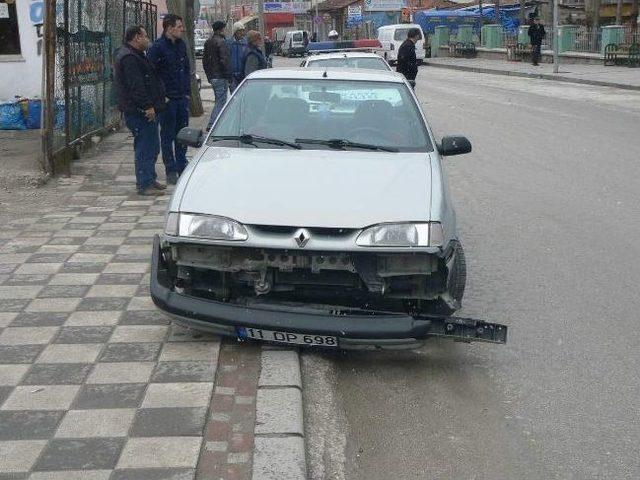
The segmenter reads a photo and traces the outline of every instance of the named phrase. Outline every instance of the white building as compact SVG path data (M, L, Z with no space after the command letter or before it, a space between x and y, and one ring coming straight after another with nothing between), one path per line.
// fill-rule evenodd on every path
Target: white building
M42 84L43 38L43 30L44 2L40 0L0 0L0 100L9 100L18 95L32 98L41 96Z

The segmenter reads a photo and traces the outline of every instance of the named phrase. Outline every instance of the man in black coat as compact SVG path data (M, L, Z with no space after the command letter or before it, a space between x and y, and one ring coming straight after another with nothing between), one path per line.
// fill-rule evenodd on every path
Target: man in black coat
M168 99L167 107L159 116L162 157L164 162L167 179L167 183L175 185L179 176L186 167L187 163L186 157L187 147L176 141L177 134L183 128L188 126L189 118L189 100L191 93L191 67L186 44L182 39L185 30L182 18L174 14L167 14L163 19L163 35L155 41L149 49L148 56L165 86Z
M162 195L166 187L157 182L155 166L160 149L158 122L158 116L166 107L165 89L163 84L145 53L149 46L150 41L143 26L134 26L127 29L125 35L125 44L119 49L115 64L115 80L118 97L118 107L124 113L125 123L134 136L135 170L138 194L145 196Z
M407 34L407 39L403 42L398 51L397 60L397 72L402 73L415 89L415 81L418 71L418 65L415 45L421 37L420 30L416 28L410 28Z
M230 51L224 35L225 22L221 21L215 21L212 26L213 34L205 43L204 48L203 61L203 65L207 78L213 89L215 101L214 107L208 123L207 130L210 130L215 120L226 102L231 78L231 66Z
M541 49L542 41L546 34L544 27L540 22L539 17L534 17L533 24L529 27L528 34L529 35L532 48L532 65L537 66L540 60L541 56Z

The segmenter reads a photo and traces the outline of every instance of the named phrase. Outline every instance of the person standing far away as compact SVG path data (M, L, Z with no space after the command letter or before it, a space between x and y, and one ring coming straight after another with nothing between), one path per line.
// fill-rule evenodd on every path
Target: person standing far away
M546 34L544 27L540 22L540 18L535 17L531 26L529 27L528 34L529 35L532 48L532 64L537 67L541 58L541 49L542 41Z
M231 76L230 91L233 92L237 87L243 77L243 61L247 47L247 42L245 38L245 26L240 22L236 22L233 26L232 38L226 40L229 47L231 59Z
M410 28L407 34L407 39L403 42L398 51L397 60L397 72L402 73L411 84L414 89L415 87L415 81L418 71L418 66L416 54L415 44L421 37L420 29L415 28Z
M182 39L185 30L182 18L173 14L167 14L163 20L163 35L155 41L149 50L148 56L164 83L169 100L166 110L159 115L162 155L167 178L167 183L175 185L179 176L187 166L186 155L187 147L176 142L176 136L181 129L189 125L189 101L191 90L191 69L186 44Z
M215 100L215 104L208 123L207 130L210 130L215 120L219 114L227 99L227 94L231 77L230 52L223 33L225 26L225 22L221 21L217 21L212 24L213 35L205 42L203 57L203 65L207 78L213 89Z
M166 187L157 182L155 167L160 148L157 116L166 108L165 88L163 84L145 53L149 46L150 41L144 28L138 25L127 28L125 35L125 43L118 51L115 63L115 82L118 100L118 108L123 112L126 124L134 136L135 167L136 183L138 194L145 196L163 195Z
M248 47L243 62L243 66L244 78L254 71L267 68L267 61L261 49L263 41L262 40L262 35L257 31L248 31L247 37L248 41Z

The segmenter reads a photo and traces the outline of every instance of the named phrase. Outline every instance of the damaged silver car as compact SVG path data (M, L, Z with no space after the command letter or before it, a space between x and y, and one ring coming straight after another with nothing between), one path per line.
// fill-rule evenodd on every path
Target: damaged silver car
M505 343L505 326L450 316L461 306L466 278L464 251L458 236L443 166L443 157L471 152L471 144L465 137L451 136L436 142L409 84L396 73L358 70L274 69L255 72L236 90L207 135L190 127L180 132L179 141L200 148L181 178L171 200L164 234L155 239L150 293L157 306L173 315L175 321L195 328L246 339L325 347L354 348L415 348L430 336L448 336L458 340Z

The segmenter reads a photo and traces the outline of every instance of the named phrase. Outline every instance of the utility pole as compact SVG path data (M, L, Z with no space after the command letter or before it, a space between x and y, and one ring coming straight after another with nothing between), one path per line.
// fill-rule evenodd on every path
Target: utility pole
M554 0L553 3L553 73L559 73L559 26L558 0Z
M265 31L264 12L264 0L258 0L258 13L259 31L263 36L265 35Z
M616 19L615 24L617 25L621 25L622 23L622 14L623 0L617 0L616 11Z

